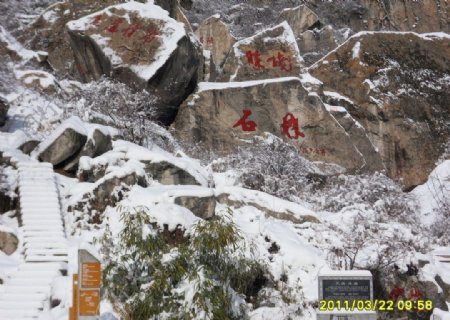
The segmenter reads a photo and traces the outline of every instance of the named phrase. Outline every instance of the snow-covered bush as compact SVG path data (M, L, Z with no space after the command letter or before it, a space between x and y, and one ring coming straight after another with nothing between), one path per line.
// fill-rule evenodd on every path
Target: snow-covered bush
M239 152L216 161L211 165L215 171L223 171L234 169L240 171L240 181L244 187L265 192L288 200L295 201L306 190L313 190L322 183L320 171L314 164L304 158L296 148L284 142L276 137L272 136L266 140L256 137L248 146L241 148Z
M393 217L402 218L404 222L408 221L413 221L417 209L413 201L409 195L401 190L400 186L383 174L381 173L373 173L375 174L355 175L345 175L331 176L327 178L326 182L321 189L321 196L315 196L311 195L309 199L313 201L318 209L333 212L338 212L351 206L357 206L364 205L367 209L371 208L377 213L385 216L385 218Z
M151 120L155 117L154 99L146 90L138 91L133 90L128 86L112 79L103 78L98 81L85 84L79 84L80 87L72 92L67 92L66 100L72 108L69 112L79 116L86 121L110 125L119 129L122 136L125 140L133 142L142 146L149 147L154 143L164 149L173 151L178 148L175 140L167 130Z
M116 238L108 227L100 241L105 262L104 283L107 295L124 319L245 319L246 309L245 299L251 291L256 278L266 274L265 268L258 262L244 255L245 243L236 226L227 214L221 215L210 221L203 220L196 224L193 229L186 232L179 229L175 229L175 238L167 229L163 231L150 219L146 208L141 207L130 210L121 208L121 220L124 226Z

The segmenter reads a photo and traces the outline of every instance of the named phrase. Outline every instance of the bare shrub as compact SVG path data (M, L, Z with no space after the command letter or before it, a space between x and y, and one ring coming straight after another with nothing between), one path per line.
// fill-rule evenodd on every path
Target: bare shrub
M83 120L112 126L119 129L122 138L148 148L155 144L164 149L172 151L178 149L178 144L172 136L165 128L153 121L155 114L155 110L154 106L155 100L153 96L145 90L136 92L126 85L111 79L103 78L97 82L93 82L86 84L79 84L79 88L71 92L66 92L66 100L72 108L67 111L79 115Z

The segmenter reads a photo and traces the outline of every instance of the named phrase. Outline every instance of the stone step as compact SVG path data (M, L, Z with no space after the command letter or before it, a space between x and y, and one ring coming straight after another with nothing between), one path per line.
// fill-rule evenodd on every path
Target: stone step
M43 230L39 231L24 231L23 230L22 235L24 238L37 237L45 236L46 237L54 236L58 237L60 236L64 237L64 235L63 231L58 230L52 231Z
M62 267L61 263L53 262L46 262L48 263L42 262L38 262L40 263L23 263L18 266L18 270L21 271L29 271L48 270L60 270Z
M45 249L39 248L36 248L32 249L26 249L25 252L25 256L36 255L36 256L45 255L63 255L67 256L68 254L68 250L64 248Z
M4 287L5 291L5 292L12 293L20 294L25 293L25 294L38 293L42 293L48 295L49 295L51 290L50 285L32 285L24 286L18 285L20 286L14 286L8 285Z
M31 256L26 256L25 259L26 262L51 262L49 261L55 262L57 261L62 262L66 262L68 261L68 257L67 255L61 256L47 256L33 255L29 255Z
M30 242L23 245L24 249L67 249L68 247L66 242L62 243L54 242L41 242L33 243L35 242Z
M0 296L0 302L5 302L12 301L10 302L19 301L42 301L48 298L48 296L44 293L32 293L28 294L24 293L10 293L8 292Z
M47 242L54 241L60 243L67 241L65 237L61 237L43 236L37 236L35 237L27 238L23 240L25 244L26 243L32 243Z
M30 278L16 278L16 277L12 279L6 284L9 286L22 286L27 287L29 286L31 281ZM43 286L45 285L50 286L53 278L53 276L49 275L51 276L43 277L39 277L35 278L32 280L33 286Z
M22 231L26 232L31 231L64 231L64 230L61 224L60 225L48 224L47 224L43 223L45 224L31 225L33 224L28 225L28 224L23 226L22 229Z
M21 308L17 309L10 309L0 310L0 319L8 320L19 319L23 320L23 318L36 318L38 317L41 310L37 309L33 309L29 310Z

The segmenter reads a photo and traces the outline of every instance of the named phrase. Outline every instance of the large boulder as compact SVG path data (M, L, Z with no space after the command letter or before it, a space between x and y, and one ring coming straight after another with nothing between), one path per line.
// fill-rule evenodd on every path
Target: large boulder
M75 195L67 202L67 210L74 213L76 222L79 220L81 224L85 223L90 224L101 224L103 220L103 213L108 206L115 207L118 202L122 200L125 192L135 185L146 187L147 185L146 177L141 164L134 160L130 160L122 164L121 168L116 168L104 176L94 183L86 183L81 192L75 192ZM89 212L88 216L83 215L85 212Z
M130 161L134 161L139 164L146 176L152 180L164 185L192 185L209 186L208 175L199 164L187 158L173 156L173 155L156 147L149 149L139 146L127 141L118 140L113 142L113 150L94 158L85 156L80 159L78 173L78 177L81 181L88 182L96 182L111 172L120 168Z
M208 149L226 153L236 151L239 146L244 146L251 141L255 135L263 135L268 132L289 141L301 151L307 150L305 157L314 160L336 163L348 169L357 171L366 168L366 157L377 157L375 148L363 153L358 149L344 129L329 113L320 99L316 94L310 93L302 86L299 78L285 78L243 82L221 83L199 83L199 90L188 99L181 107L173 127L176 135L182 140L188 143L198 143Z
M79 74L82 80L87 82L98 79L104 75L110 76L139 90L146 89L155 96L156 118L164 123L170 123L176 113L177 107L194 89L197 79L197 72L202 59L200 44L187 34L182 24L171 18L166 11L150 3L144 4L133 1L111 7L68 23L67 27Z
M42 161L51 163L56 167L64 169L65 171L72 172L76 171L79 161L82 156L96 157L112 149L112 141L111 134L108 128L103 126L85 123L77 117L71 117L65 121L48 137L39 144L32 153L32 155Z
M38 145L37 149L31 154L37 156L40 161L52 163L53 165L57 166L74 157L80 152L88 138L85 133L78 125L78 123L70 121L66 121L51 134L51 136Z
M225 61L223 68L223 74L219 77L219 81L242 81L249 80L266 79L291 76L299 76L302 70L303 64L295 38L291 28L286 21L274 27L265 30L257 34L252 37L241 40L235 43Z
M157 181L164 185L201 185L189 172L177 166L173 163L166 161L153 162L149 161L142 161L145 165L144 169L148 175Z
M310 72L323 82L326 91L335 91L350 101L347 108L350 113L366 130L369 137L380 153L389 176L395 179L403 179L406 189L425 182L435 163L443 152L450 136L449 122L450 106L450 82L448 76L450 72L450 37L438 34L420 35L413 33L363 33L356 35L311 67Z
M42 50L48 52L48 62L53 69L60 75L76 74L76 68L69 42L69 38L65 30L66 23L111 5L119 3L124 1L116 0L93 1L87 0L66 0L54 4L49 7L32 23L24 31L19 39L22 43L26 43L32 50Z
M0 97L0 127L3 126L6 122L7 114L9 107L9 106L5 98Z
M278 19L278 23L285 21L287 21L296 36L308 30L320 27L321 23L317 14L305 5L301 5L294 8L288 8L282 11Z
M200 41L203 45L205 49L210 51L214 64L219 67L224 63L225 59L233 45L236 43L236 39L231 33L228 25L221 21L220 15L214 15L205 20L199 27L196 31L196 34Z
M201 218L206 219L212 218L215 214L216 200L215 196L208 196L204 197L194 196L180 196L175 198L175 204L179 205L188 209L196 216Z
M10 255L16 251L18 246L18 239L15 234L14 234L10 232L9 233L7 229L4 230L0 229L0 251L3 251L6 255Z
M96 157L101 155L111 150L112 148L112 138L108 131L103 130L94 127L88 135L87 141L81 150L74 159L64 166L64 170L73 172L77 169L81 157L85 156L92 157Z

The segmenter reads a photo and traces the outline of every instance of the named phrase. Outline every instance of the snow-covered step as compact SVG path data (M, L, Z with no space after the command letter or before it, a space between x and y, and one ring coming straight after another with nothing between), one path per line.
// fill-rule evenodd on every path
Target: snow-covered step
M68 249L68 247L66 244L58 243L26 243L23 248L29 252L29 250L36 249Z
M0 302L5 302L10 301L12 302L24 300L25 301L42 301L48 297L45 293L28 293L30 294L22 293L7 293L0 296Z
M51 289L49 285L36 285L32 284L31 286L30 284L27 286L5 286L5 292L12 293L23 293L27 294L32 293L40 293L49 294L51 290Z
M40 237L36 237L24 239L25 244L26 243L28 243L35 242L33 243L46 242L52 241L59 242L64 242L66 239L63 237L59 237L42 236L38 236Z
M9 280L8 281L16 279L25 279L44 278L52 278L58 276L62 275L61 274L60 270L41 270L37 271L27 270L26 271L22 271L12 275L14 276ZM7 282L8 284L11 282Z
M46 263L24 263L19 265L18 270L19 271L32 271L51 270L60 270L63 266L59 263L50 262Z
M54 236L57 237L63 237L65 236L63 232L61 231L25 231L21 234L24 238L43 237L41 236L48 237Z
M31 217L27 216L29 217L22 217L23 226L24 225L32 225L38 223L61 224L62 221L61 218L55 217L38 217L40 216Z
M52 261L56 261L67 262L68 260L68 256L45 256L33 255L29 255L31 256L26 256L25 259L26 262L39 262L39 261L43 262Z
M37 215L48 216L61 217L61 216L58 209L55 204L55 206L44 208L27 209L23 210L22 211L23 214L32 217Z
M58 194L56 190L56 188L53 189L55 190L42 190L38 189L34 190L19 190L20 195L23 196L29 197L30 196L38 196L44 198L50 199L54 199L55 196L58 196Z
M20 185L19 189L19 193L22 194L24 194L30 192L37 192L41 193L46 192L56 192L54 184L53 186L35 186L37 185L32 186L28 186Z
M59 204L58 202L49 203L45 202L47 203L35 204L34 206L27 204L23 205L22 203L20 206L22 212L31 211L29 212L37 211L37 209L51 211L56 212L54 211L59 212L60 209Z
M28 215L31 217L38 214L46 216L61 217L59 213L59 210L57 206L56 205L51 208L47 207L46 209L45 207L39 208L35 208L23 209L21 210L23 214Z
M0 312L0 319L8 320L15 319L19 319L27 317L32 318L36 318L39 316L40 310L36 309L29 310L23 309L1 309Z
M30 284L30 279L28 278L13 278L15 279L11 279L8 283L8 286L29 286ZM49 276L45 277L39 277L35 278L32 282L34 286L37 286L50 285L52 281L53 277L52 276Z
M0 301L0 309L4 309L2 308L9 309L20 309L25 308L36 309L43 308L43 301L35 300L27 300L23 299L20 301Z
M25 250L25 254L26 256L33 255L66 255L66 257L68 253L67 249L55 248L57 249L44 249L38 248L36 249L27 249Z
M63 230L63 229L62 225L55 225L44 223L40 224L36 223L38 224L31 225L27 225L22 227L22 230L25 231L44 230Z
M20 251L24 256L25 263L20 264L16 271L12 273L10 278L6 280L0 291L0 319L34 319L38 318L43 309L44 304L48 301L51 290L51 285L55 277L60 276L67 267L68 255L68 248L61 211L58 189L52 164L46 163L26 163L18 162L19 176L19 201L22 225L20 232L22 242Z

